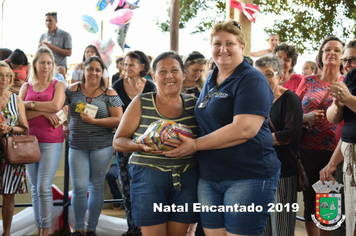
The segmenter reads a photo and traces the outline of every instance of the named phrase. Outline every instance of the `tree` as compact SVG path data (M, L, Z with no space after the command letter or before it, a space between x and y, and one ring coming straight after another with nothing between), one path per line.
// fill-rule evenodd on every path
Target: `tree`
M254 4L259 4L261 13L276 16L273 27L263 29L268 34L275 33L279 35L282 42L289 42L297 48L300 53L311 50L313 51L318 49L322 41L329 35L335 35L344 41L348 41L356 36L356 28L355 24L356 14L356 6L354 0L253 0ZM199 15L204 15L192 33L197 33L209 31L218 18L224 18L226 5L225 0L180 0L180 28L185 28L187 23ZM167 21L162 23L158 23L163 31L169 31L169 22Z

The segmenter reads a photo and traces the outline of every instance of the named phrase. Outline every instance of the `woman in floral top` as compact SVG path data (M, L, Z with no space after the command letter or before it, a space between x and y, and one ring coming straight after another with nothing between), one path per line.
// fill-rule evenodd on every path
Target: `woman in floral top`
M0 62L0 108L1 114L0 123L0 137L8 136L10 134L21 134L25 132L24 127L14 126L17 122L28 129L28 125L25 113L25 109L22 100L16 94L12 93L7 90L13 84L13 73L7 63L3 62ZM26 172L26 165L18 165L6 164L4 158L4 153L1 145L0 148L0 161L2 164L0 170L0 192L3 198L2 207L3 229L3 236L10 236L10 230L14 208L14 198L15 194L28 192Z

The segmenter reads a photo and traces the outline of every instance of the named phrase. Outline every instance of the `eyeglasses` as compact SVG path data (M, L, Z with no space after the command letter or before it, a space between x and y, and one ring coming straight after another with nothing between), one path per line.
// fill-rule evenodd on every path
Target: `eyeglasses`
M341 59L344 66L345 64L346 66L347 61L350 65L355 65L356 63L356 57L351 57L349 58L345 58Z
M276 71L274 72L269 72L265 74L265 76L267 79L271 79L279 73Z
M240 23L236 21L232 21L233 25L237 27L240 31L242 31L241 24ZM220 21L217 23L223 23L227 21L225 21Z
M12 79L13 76L10 74L5 74L7 75L1 74L0 75L1 80L2 79L6 78L7 79Z
M210 99L216 94L217 94L218 90L216 86L214 87L213 88L209 90L208 94L203 98L198 107L200 109L202 109L206 107Z

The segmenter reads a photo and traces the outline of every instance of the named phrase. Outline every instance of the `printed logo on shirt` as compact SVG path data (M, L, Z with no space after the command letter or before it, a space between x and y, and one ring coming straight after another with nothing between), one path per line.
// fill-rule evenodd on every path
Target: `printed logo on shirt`
M227 93L219 92L214 96L217 97L224 98L228 97L228 94Z
M344 221L346 217L341 214L341 195L339 192L343 185L337 182L329 181L324 181L324 183L320 180L314 184L313 187L316 193L316 214L311 214L312 219L318 228L329 231L339 228ZM338 193L331 193L332 191Z

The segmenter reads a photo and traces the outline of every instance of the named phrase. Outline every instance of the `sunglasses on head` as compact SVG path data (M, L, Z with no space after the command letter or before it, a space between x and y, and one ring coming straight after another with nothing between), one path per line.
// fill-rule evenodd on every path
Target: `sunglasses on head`
M232 23L233 25L237 27L240 31L242 31L241 24L238 22L233 20ZM225 21L220 21L217 23L223 23L227 21Z

